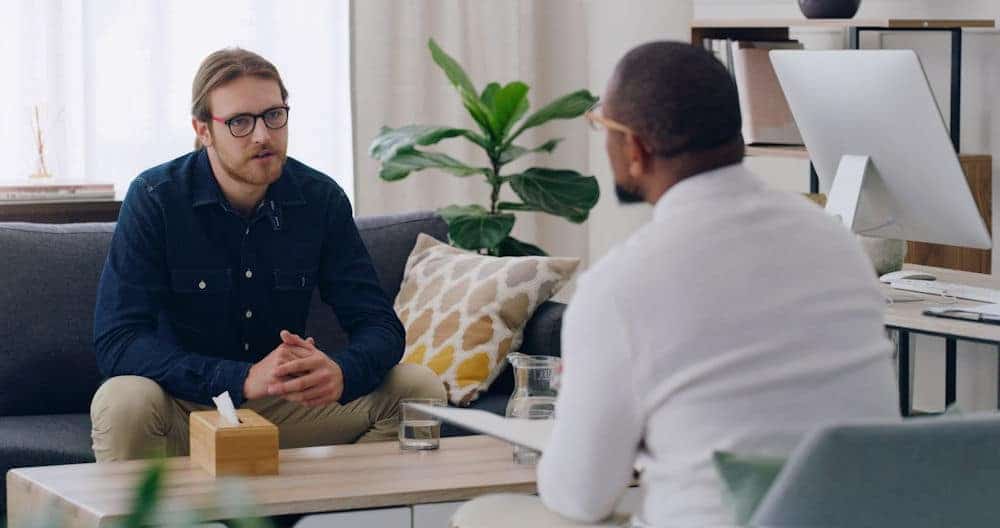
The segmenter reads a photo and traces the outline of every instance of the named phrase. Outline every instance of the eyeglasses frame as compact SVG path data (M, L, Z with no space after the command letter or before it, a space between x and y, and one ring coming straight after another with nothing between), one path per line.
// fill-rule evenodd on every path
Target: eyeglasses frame
M233 137L241 138L252 135L255 130L258 118L264 123L265 127L271 130L278 130L287 126L290 107L284 104L274 106L266 109L262 112L258 114L246 113L240 113L225 119L213 115L210 116L213 121L225 124ZM232 121L241 117L251 117L253 121L249 131L245 134L241 135L237 135L233 130L231 125ZM267 122L264 116L268 113L277 109L284 109L286 114L285 123L277 127L271 127Z

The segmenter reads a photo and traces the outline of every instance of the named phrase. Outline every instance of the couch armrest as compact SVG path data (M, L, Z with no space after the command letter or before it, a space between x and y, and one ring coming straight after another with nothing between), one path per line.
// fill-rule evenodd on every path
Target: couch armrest
M520 352L531 355L561 356L561 328L563 314L566 308L565 304L551 301L547 301L538 307L526 326ZM487 394L497 394L510 395L514 387L512 369L507 365L488 390Z
M524 339L520 351L526 354L535 355L561 356L561 330L563 314L566 308L565 304L551 301L547 301L538 307L527 324L524 333Z

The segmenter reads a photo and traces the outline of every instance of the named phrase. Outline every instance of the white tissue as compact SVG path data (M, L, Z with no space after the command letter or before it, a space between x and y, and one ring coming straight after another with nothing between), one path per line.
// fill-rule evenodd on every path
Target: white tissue
M238 426L240 422L236 414L235 408L228 391L226 391L216 397L212 398L223 421L227 425Z

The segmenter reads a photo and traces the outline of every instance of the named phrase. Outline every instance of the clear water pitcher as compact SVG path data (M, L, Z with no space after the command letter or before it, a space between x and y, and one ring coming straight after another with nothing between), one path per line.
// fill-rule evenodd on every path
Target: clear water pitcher
M506 416L512 418L535 419L553 419L558 388L558 377L561 358L549 356L533 356L515 352L508 355L507 359L512 364L515 386L506 409ZM514 445L513 457L515 462L521 464L534 464L540 456L538 451Z

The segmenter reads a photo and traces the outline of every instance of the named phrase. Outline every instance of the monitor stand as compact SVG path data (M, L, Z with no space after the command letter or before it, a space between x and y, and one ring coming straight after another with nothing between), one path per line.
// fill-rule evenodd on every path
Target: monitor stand
M835 216L839 217L846 227L857 234L882 238L897 239L902 238L901 227L897 224L896 203L870 157L866 155L844 155L841 159L828 196L826 211Z

